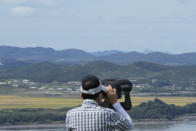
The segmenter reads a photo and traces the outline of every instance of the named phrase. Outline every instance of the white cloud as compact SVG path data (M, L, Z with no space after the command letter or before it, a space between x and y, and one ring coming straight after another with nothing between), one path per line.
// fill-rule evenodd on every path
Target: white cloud
M0 2L7 4L22 4L27 2L29 0L0 0Z
M34 14L35 14L36 10L35 8L24 6L18 6L20 7L16 7L11 9L11 13L18 16L30 16Z
M5 4L19 5L23 4L30 5L38 5L51 6L56 5L57 1L58 0L0 0L0 2L4 3Z
M193 0L177 0L178 2L185 3Z
M58 0L30 0L33 2L34 1L36 3L43 4L41 5L51 6L56 5L57 1Z

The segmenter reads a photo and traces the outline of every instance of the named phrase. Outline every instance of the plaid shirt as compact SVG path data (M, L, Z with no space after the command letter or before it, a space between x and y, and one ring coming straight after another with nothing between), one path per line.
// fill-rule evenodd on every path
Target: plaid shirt
M86 101L85 99L81 107L78 107L68 111L66 118L66 125L69 130L74 131L109 131L114 128L117 128L123 130L131 129L130 125L127 119L123 118L120 114L111 109L102 107L97 105L96 101L88 99Z

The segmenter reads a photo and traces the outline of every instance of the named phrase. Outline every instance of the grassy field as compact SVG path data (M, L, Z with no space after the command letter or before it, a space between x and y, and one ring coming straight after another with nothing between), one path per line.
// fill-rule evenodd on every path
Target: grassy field
M0 109L13 109L32 108L45 108L56 109L66 107L72 107L80 105L82 102L82 100L80 99L74 99L56 98L40 98L30 97L14 96L4 95L0 95ZM173 104L181 106L195 102L196 102L196 98L190 97L160 97L158 98L169 104ZM133 106L137 105L143 102L146 102L150 100L152 100L156 97L139 97L136 96L132 97Z

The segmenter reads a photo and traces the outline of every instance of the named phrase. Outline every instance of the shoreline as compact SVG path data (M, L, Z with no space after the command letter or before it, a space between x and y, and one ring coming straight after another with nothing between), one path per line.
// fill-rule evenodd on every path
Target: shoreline
M12 125L0 126L0 131L3 130L18 130L33 129L58 129L65 128L65 124L57 124L53 123L51 124L31 124L27 125L29 124L25 125ZM181 122L184 122L182 121L150 121L146 122L148 121L143 122L139 121L141 122L134 121L134 125L136 126L137 125L149 125L147 124L151 125L154 124L152 125L157 124L173 124Z
M38 123L23 123L16 125L0 125L0 130L11 130L18 129L16 130L31 129L46 129L51 128L49 129L65 128L65 123L63 122L54 122L50 123L42 123L44 124ZM177 118L171 121L164 119L150 119L136 120L132 120L134 121L134 125L146 125L150 124L148 125L154 124L152 125L157 124L172 124L181 123L185 121L196 121L196 114L194 115L185 115Z

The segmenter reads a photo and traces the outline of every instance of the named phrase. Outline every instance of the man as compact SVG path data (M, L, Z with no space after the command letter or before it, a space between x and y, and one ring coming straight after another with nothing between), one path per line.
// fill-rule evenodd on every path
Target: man
M73 109L69 111L68 112L66 118L66 125L69 130L74 131L109 131L115 128L117 128L123 130L128 130L133 128L133 124L132 120L125 110L122 107L118 101L117 103L117 97L116 90L114 89L110 86L107 87L103 86L97 77L90 75L85 77L82 81L81 94L81 98L83 99L83 103L82 106ZM107 101L112 105L115 110L108 108L106 108L99 106L103 98L103 93L107 93Z

